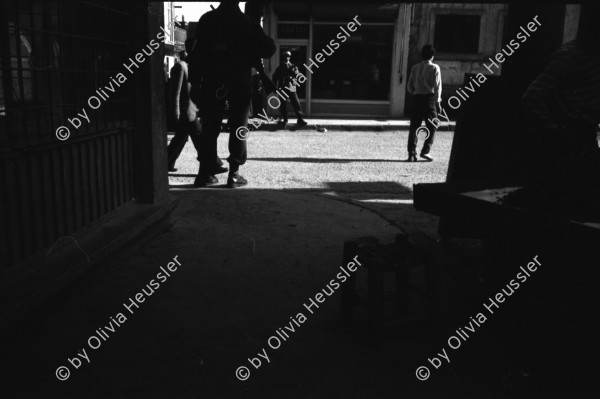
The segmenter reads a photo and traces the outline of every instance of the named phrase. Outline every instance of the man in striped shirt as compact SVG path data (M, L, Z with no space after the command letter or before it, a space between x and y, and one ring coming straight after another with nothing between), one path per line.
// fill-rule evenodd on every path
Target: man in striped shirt
M421 51L422 61L412 67L407 87L408 92L413 95L413 106L409 132L408 144L409 162L417 162L416 149L418 141L417 133L416 133L425 118L428 134L419 156L428 161L433 161L433 159L429 154L434 141L435 132L436 128L431 121L437 118L436 104L439 106L441 99L442 82L441 77L440 67L432 62L435 54L435 49L430 45L424 45Z

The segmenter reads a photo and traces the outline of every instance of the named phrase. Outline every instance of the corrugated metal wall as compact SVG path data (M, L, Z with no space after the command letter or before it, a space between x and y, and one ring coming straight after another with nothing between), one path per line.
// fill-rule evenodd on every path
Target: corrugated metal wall
M131 5L127 2L93 2L1 1L0 9L0 266L5 268L34 253L49 246L62 236L69 235L133 198L131 144L134 115L134 82L125 82L118 87L113 84L114 92L94 111L87 102L98 88L109 84L123 68L122 63L136 53L131 32L135 23ZM62 126L70 128L70 137L62 142L56 137L56 130ZM89 122L82 117L72 125L68 120L76 116L84 110Z

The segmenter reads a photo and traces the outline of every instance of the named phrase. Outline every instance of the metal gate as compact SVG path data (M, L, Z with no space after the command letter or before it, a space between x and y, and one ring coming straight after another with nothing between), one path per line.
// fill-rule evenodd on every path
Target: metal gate
M92 111L88 101L92 95L103 99L96 90L109 84L122 69L122 65L134 52L133 40L134 14L131 2L119 1L97 3L93 2L18 1L0 1L0 264L4 269L51 244L61 237L72 233L127 202L133 198L131 142L135 111L133 82L126 82L118 87L113 84L114 93L106 93L108 98ZM70 136L62 142L55 133L61 126L70 129Z

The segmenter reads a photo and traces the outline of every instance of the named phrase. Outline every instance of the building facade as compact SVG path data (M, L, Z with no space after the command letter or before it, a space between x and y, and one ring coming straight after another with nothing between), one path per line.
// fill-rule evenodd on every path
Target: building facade
M420 60L419 51L424 44L431 43L438 49L437 63L441 66L445 93L461 84L465 73L482 73L483 63L501 48L504 22L507 6L503 4L408 4L404 3L382 4L356 3L351 7L343 3L303 3L278 1L267 3L263 23L265 29L276 41L279 49L268 65L271 71L276 67L282 52L291 50L295 64L301 66L310 62L318 52L325 51L326 60L306 76L307 80L298 92L304 109L311 117L403 117L410 99L406 92L406 84L410 68ZM341 27L348 31L347 24L356 18L360 25L343 40L337 37ZM333 55L327 46L332 39L340 43Z
M409 23L404 17L411 8L404 4L354 4L350 7L340 3L333 4L277 1L267 4L263 21L264 30L277 42L277 52L267 63L266 68L272 72L277 66L283 51L292 51L292 61L299 66L308 80L297 90L303 107L308 115L314 117L338 116L343 117L377 117L400 116L399 110L403 108L403 93L405 89L405 81L402 70L406 70ZM327 59L310 73L301 64L308 65L320 51ZM353 23L354 32L349 31L348 23ZM333 51L326 46L331 45L335 42ZM356 16L358 22L353 22Z

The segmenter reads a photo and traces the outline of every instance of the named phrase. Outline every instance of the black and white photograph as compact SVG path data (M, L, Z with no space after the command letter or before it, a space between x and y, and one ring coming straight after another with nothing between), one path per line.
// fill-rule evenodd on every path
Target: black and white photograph
M386 0L247 0L157 2L148 0L0 0L0 399L594 399L600 391L600 169L600 2L402 2Z

